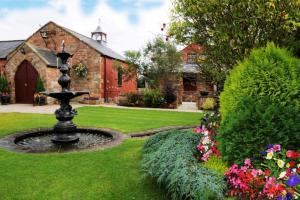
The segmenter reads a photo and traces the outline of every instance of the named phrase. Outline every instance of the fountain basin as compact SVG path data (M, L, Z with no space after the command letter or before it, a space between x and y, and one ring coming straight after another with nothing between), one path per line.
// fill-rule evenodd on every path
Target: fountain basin
M54 129L48 129L32 130L11 135L4 138L0 139L0 146L12 151L28 153L58 153L71 152L102 149L115 146L121 143L123 139L128 137L128 136L112 130L108 129L84 128L78 128L75 132L67 133L70 137L74 137L78 138L78 141L70 143L63 142L62 144L53 142L52 140L55 135Z
M42 94L43 94L50 97L58 99L58 100L67 99L69 100L82 95L89 94L89 92L85 91L66 91L64 92L42 92Z

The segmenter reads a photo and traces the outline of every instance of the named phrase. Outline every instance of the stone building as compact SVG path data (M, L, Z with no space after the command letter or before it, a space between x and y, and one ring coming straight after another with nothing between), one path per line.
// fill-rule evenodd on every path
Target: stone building
M197 59L201 58L202 55L203 57L203 48L200 46L196 44L191 44L187 46L181 51L183 63L183 69L182 78L180 82L180 87L179 91L181 98L182 101L191 101L195 102L200 93L200 91L207 91L212 94L214 91L213 85L209 83L206 77L201 75L199 72L199 67L197 63Z
M1 67L1 60L0 63L0 70L4 71L5 75L10 83L10 93L12 103L32 103L38 77L41 78L47 91L55 91L59 90L59 86L57 82L59 75L58 66L60 61L57 60L56 53L61 51L61 43L64 41L66 51L73 55L69 62L72 67L70 72L71 80L71 90L87 90L91 93L89 98L98 99L101 101L112 101L117 99L120 93L137 91L136 77L129 80L122 74L122 69L127 67L124 57L120 55L108 47L107 40L107 34L103 32L99 25L95 31L91 33L91 37L87 37L74 31L59 25L53 22L49 22L34 33L27 39L19 44L15 43L15 49L12 51L3 59L4 67ZM74 69L77 66L83 66L87 71L86 76L79 76ZM4 42L0 42L0 56L1 54L1 47ZM51 103L50 97L47 103Z
M12 52L20 45L25 41L23 40L13 40L11 41L0 41L0 75L4 75L4 67L7 62L7 58L8 58L11 52Z

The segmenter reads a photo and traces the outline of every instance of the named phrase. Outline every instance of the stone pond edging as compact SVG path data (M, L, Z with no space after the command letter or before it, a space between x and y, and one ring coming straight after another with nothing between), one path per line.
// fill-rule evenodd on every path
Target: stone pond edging
M79 150L75 150L63 153L85 152L93 151L97 150L101 150L114 147L122 143L124 139L133 138L139 138L148 137L156 134L160 132L168 131L173 130L182 130L189 129L197 127L195 125L193 126L170 126L159 128L149 130L145 131L137 132L126 134L123 133L115 130L104 128L78 128L79 131L83 129L87 130L102 131L109 134L113 137L112 141L106 144L99 146L92 147L87 149ZM10 135L0 138L0 147L13 152L24 153L29 153L36 154L36 152L31 152L27 149L23 147L16 144L15 145L15 141L24 136L39 134L40 131L42 135L43 134L53 131L53 129L49 128L42 128L38 129L32 129L25 131L20 131ZM50 152L51 154L55 154L54 152Z

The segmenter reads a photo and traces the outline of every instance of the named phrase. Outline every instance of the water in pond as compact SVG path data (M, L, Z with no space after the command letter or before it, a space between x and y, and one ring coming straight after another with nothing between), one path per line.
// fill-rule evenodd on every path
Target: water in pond
M52 139L54 135L52 134L35 135L33 136L23 138L17 141L16 142L17 145L21 146L25 149L30 152L37 152L41 153L48 152L66 152L70 151L88 149L101 146L106 144L112 141L113 140L112 136L96 133L89 133L87 132L83 133L77 132L79 133L75 133L71 134L74 135L79 138L79 141L75 143L68 144L64 144L62 145L53 143L51 139Z

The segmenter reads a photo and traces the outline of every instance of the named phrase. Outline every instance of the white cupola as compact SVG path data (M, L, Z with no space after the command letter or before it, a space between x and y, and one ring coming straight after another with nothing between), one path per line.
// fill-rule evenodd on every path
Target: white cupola
M99 19L99 24L96 29L95 31L91 32L91 38L102 44L106 45L107 41L107 35L106 33L102 31L100 24L100 20Z

